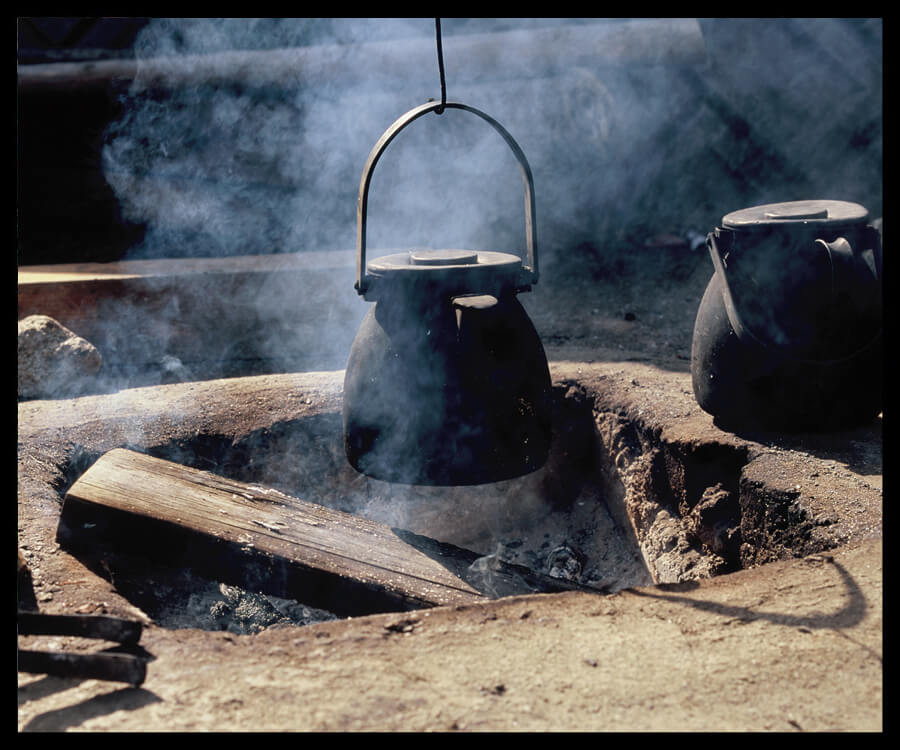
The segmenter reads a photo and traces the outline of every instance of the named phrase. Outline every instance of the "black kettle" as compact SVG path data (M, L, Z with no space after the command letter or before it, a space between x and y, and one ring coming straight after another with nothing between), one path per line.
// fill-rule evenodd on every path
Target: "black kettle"
M791 431L840 429L871 421L882 409L883 373L882 306L882 250L880 233L869 221L868 211L860 204L830 200L807 200L757 206L729 213L706 240L715 270L699 306L693 333L691 367L693 390L699 405L725 427L753 427Z
M480 484L508 479L537 469L545 462L551 440L551 388L548 364L539 336L516 295L531 288L538 279L533 187L530 167L518 145L501 125L480 110L455 102L423 104L398 118L376 143L363 170L358 199L357 292L374 305L368 311L351 347L344 380L343 423L346 457L355 469L371 477L397 483L446 486ZM525 187L526 257L493 251L454 249L418 249L382 256L366 264L366 230L368 191L374 167L389 143L407 124L440 107L463 110L482 118L497 130L518 158Z

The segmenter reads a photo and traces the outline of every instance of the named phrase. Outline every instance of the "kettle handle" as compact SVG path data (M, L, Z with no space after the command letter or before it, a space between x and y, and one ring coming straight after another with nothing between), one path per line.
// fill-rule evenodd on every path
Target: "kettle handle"
M740 339L748 338L753 339L762 345L762 340L751 331L745 327L738 313L731 291L725 267L725 257L722 250L719 246L718 241L724 241L726 247L730 246L732 235L726 230L718 228L707 235L706 244L710 254L716 274L719 276L722 289L723 302L727 317L736 336ZM816 245L824 248L830 260L832 271L832 291L835 285L835 274L836 256L844 260L847 255L852 259L853 252L846 238L840 237L832 243L827 243L821 239L815 240Z
M427 113L441 109L457 109L469 112L483 119L501 135L516 157L521 168L525 194L526 248L527 254L525 269L530 276L530 283L537 283L538 277L537 243L534 219L535 207L532 172L523 151L505 128L490 116L470 106L456 102L443 102L434 101L415 107L397 119L383 134L372 149L363 170L359 188L357 215L357 278L355 287L360 295L366 292L370 280L366 273L366 226L368 203L368 194L374 167L389 144L407 125Z
M723 305L730 324L738 340L753 341L767 351L772 351L772 347L766 343L743 324L737 310L728 281L725 265L725 257L718 241L723 241L726 253L729 248L732 235L726 230L718 228L708 233L706 242L716 273L720 279ZM846 264L849 258L854 258L854 252L849 242L844 237L840 237L831 243L821 239L815 240L816 245L823 247L828 254L832 269L832 290L835 290L835 267L840 263ZM864 263L874 279L881 279L881 249L880 234L872 227L868 227L864 236L866 243L872 245L874 250L865 252L874 254L874 259L863 254ZM855 356L869 347L880 339L881 329L875 336L850 357Z
M749 338L757 340L749 331L745 329L737 312L732 296L725 269L725 262L723 254L717 243L717 239L730 238L730 234L724 234L719 228L707 234L706 244L712 260L715 272L719 277L722 288L722 294L724 307L731 326L738 339Z

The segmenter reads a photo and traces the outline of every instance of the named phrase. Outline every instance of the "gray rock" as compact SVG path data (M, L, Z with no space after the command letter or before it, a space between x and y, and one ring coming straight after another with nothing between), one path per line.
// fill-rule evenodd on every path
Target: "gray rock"
M86 381L98 373L102 365L102 358L96 347L71 331L49 316L33 315L18 321L18 399L66 397L77 395L85 390Z

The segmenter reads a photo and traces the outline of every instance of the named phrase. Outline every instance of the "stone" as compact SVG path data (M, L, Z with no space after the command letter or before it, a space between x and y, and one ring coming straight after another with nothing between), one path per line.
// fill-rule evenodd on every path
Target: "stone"
M32 315L18 321L18 399L69 397L80 394L84 389L86 380L95 377L102 367L102 358L96 347L49 316L43 315Z

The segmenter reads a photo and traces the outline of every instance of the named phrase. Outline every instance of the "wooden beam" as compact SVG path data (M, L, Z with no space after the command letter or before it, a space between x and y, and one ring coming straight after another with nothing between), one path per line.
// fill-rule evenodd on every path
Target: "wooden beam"
M261 356L276 354L284 359L314 357L315 347L324 345L303 332L339 322L341 331L326 343L345 357L365 310L353 288L355 261L354 251L311 251L281 254L219 258L137 260L112 263L81 263L18 267L17 294L18 320L34 314L48 315L96 346L102 354L105 368L157 364L165 354L177 357L184 363L222 363L237 343L248 342L244 349L251 353L256 346ZM267 337L277 340L277 349L265 348ZM281 329L295 332L293 336L279 335ZM326 366L312 366L307 369L330 369Z
M324 44L283 49L231 51L136 60L124 59L20 65L16 68L19 91L69 91L111 86L125 87L135 81L146 87L176 88L201 84L214 85L289 86L349 85L376 80L391 83L401 80L429 80L434 73L435 39L429 33L420 37L352 44ZM453 62L452 73L455 82L561 74L577 66L592 68L611 65L644 64L702 64L706 59L706 49L700 25L694 17L669 19L603 20L577 24L561 24L473 34L445 35L442 42L445 59Z
M492 563L488 577L476 563L479 554L379 523L294 498L272 489L243 483L125 449L115 449L105 454L82 475L66 494L58 531L58 541L67 548L89 550L111 544L135 554L144 554L174 566L189 566L219 580L348 615L475 603L496 596L572 589L572 584L536 574L520 566Z
M195 258L153 259L99 263L91 262L47 265L21 266L17 268L17 283L20 288L28 288L77 282L98 284L115 280L125 280L181 277L202 274L235 274L297 272L325 269L354 268L355 252L351 250L311 251L302 252L215 258Z

